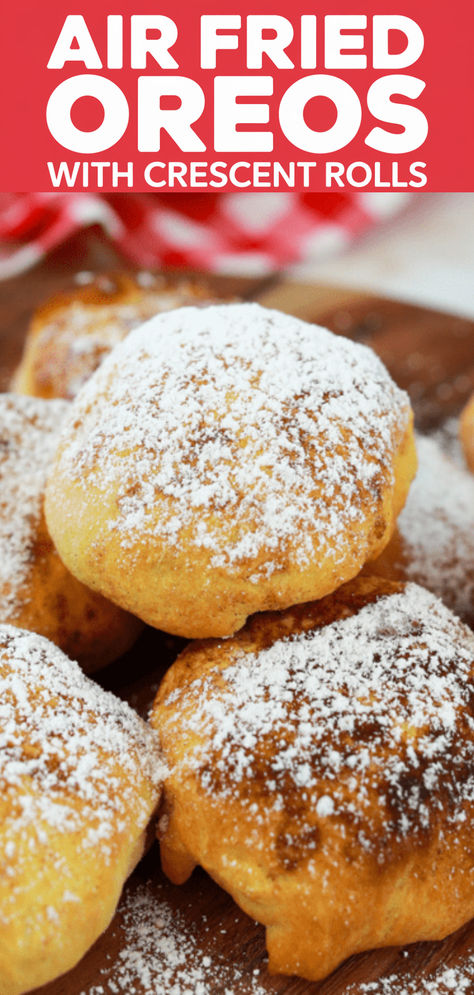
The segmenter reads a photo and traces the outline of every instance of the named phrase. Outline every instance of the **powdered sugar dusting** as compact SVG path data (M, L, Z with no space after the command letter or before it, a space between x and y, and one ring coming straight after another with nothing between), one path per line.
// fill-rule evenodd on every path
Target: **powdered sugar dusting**
M208 294L204 288L189 281L170 283L160 275L143 272L133 278L127 275L112 276L102 275L77 282L92 286L92 297L77 295L63 301L59 298L57 305L44 313L41 309L33 324L36 350L34 374L40 387L52 391L52 395L72 399L108 353L133 329L154 315L191 303L207 303Z
M305 813L354 825L360 846L368 850L402 841L408 834L413 842L435 826L462 824L474 799L474 721L472 715L472 677L474 666L474 635L433 595L412 583L400 591L370 601L353 614L318 629L310 619L319 617L317 606L308 606L309 621L294 632L257 651L241 648L241 639L221 646L224 661L164 696L160 717L164 727L179 728L180 760L177 775L198 777L203 790L218 798L238 797L242 800L263 798L254 818L265 818L264 813L298 811L298 838L305 840Z
M141 886L125 895L121 907L123 927L123 946L115 960L101 970L101 981L80 995L173 995L265 995L266 990L260 984L257 977L245 977L239 967L226 963L219 954L202 950L203 937L186 925L181 914L171 909L165 898L158 898L145 886Z
M2 618L7 621L19 606L18 601L23 585L27 581L41 514L46 475L54 455L62 422L69 406L66 402L60 400L46 401L34 398L3 394L0 398L0 588L2 599Z
M412 980L408 976L395 973L372 982L350 985L343 995L472 995L474 988L474 953L469 953L463 960L451 967L440 966L434 971Z
M272 980L257 970L254 975L227 961L212 948L216 946L209 937L209 928L204 917L191 926L185 921L181 912L171 908L161 887L155 881L126 890L120 906L121 951L102 968L96 983L79 995L262 995L274 991ZM442 965L411 980L409 964L405 972L393 972L375 981L349 984L344 987L343 995L472 995L474 979L474 954L470 952L450 968ZM308 991L314 987L307 982Z
M457 614L472 619L474 610L474 475L452 462L434 439L419 437L417 443L419 466L404 509L398 521L398 528L403 541L403 571L408 578L426 586L444 600Z
M164 770L157 737L129 706L87 679L79 668L46 639L10 626L0 626L0 802L2 809L0 833L0 861L6 869L6 894L3 888L0 918L4 921L16 914L16 887L21 888L21 855L48 847L48 833L58 836L76 834L76 851L93 849L98 861L111 860L111 842L127 827L132 839L139 840L159 799ZM66 883L68 869L61 862L61 853L47 848L47 873L54 875L60 873Z
M451 417L443 421L434 432L430 433L430 437L436 441L447 457L449 457L459 467L466 469L466 464L459 436L459 418L455 417Z
M179 309L158 317L131 333L104 363L77 398L63 434L65 448L59 465L87 487L87 472L93 468L95 483L106 491L117 487L117 517L111 524L125 548L154 537L171 544L203 548L211 552L211 566L231 570L260 558L251 580L271 574L286 557L303 564L313 558L316 535L319 554L343 555L348 529L358 530L364 543L364 521L369 513L373 528L380 518L383 492L393 484L393 453L406 431L410 415L408 397L394 385L379 359L368 349L295 318L251 304Z

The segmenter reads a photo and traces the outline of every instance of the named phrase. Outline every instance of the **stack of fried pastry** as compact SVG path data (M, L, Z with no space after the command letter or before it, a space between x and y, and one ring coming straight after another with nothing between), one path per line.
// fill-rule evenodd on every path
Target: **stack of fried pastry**
M193 640L166 673L153 707L146 739L114 702L110 714L133 745L127 766L125 742L95 719L108 711L77 671L46 639L5 628L6 666L16 667L27 692L63 717L67 700L86 695L84 740L69 745L70 722L60 721L51 751L71 770L86 755L99 784L108 782L108 762L120 767L122 834L116 850L106 788L98 787L83 801L80 777L70 803L80 807L57 845L69 851L106 819L107 874L116 875L108 906L94 905L95 878L79 900L89 927L65 958L61 937L68 924L67 887L50 902L61 922L56 947L41 905L45 885L38 869L11 853L15 882L11 907L34 908L38 942L52 943L48 973L34 973L35 947L23 945L21 917L0 956L0 985L13 995L68 969L111 917L121 883L140 853L144 829L160 798L162 749L166 765L159 829L163 869L178 884L200 863L255 919L266 925L270 970L322 979L350 954L374 947L444 937L474 916L472 816L474 800L473 635L467 624L473 613L472 535L474 480L431 440L420 438L418 475L411 404L372 351L326 330L254 304L202 304L205 293L187 286L182 298L158 307L154 280L114 280L127 302L97 300L99 283L42 311L34 326L14 386L26 394L73 397L72 402L5 396L4 419L11 451L36 481L28 491L22 478L9 501L20 504L22 491L35 508L33 539L16 523L9 538L11 559L21 564L20 582L10 564L4 585L13 612L2 619L44 634L87 664L95 641L98 659L113 659L144 623ZM30 704L24 734L35 749L34 803L52 812L57 788L41 774L50 761L47 725L29 733ZM75 644L65 625L73 609L49 612L58 591L67 598L73 584ZM143 749L142 788L131 803L126 784ZM3 749L26 752L25 740L9 742L0 712L0 778ZM34 463L35 431L49 440L41 467ZM37 534L44 543L49 561L35 576ZM20 775L6 782L15 804L25 789ZM36 348L43 333L54 350ZM463 421L463 439L469 438L469 411ZM87 864L89 850L78 847L79 859ZM24 835L31 856L38 845ZM58 341L58 367L50 362Z

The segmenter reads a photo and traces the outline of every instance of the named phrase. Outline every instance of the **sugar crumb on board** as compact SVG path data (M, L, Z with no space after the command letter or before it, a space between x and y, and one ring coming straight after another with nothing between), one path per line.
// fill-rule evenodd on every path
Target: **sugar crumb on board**
M453 966L440 965L433 971L412 979L407 973L393 973L374 981L351 984L341 995L471 995L474 990L474 952L469 952Z
M141 885L134 891L126 892L121 906L123 942L120 952L101 969L98 983L82 991L80 995L166 995L254 995L264 995L270 990L260 984L258 969L246 973L237 966L224 960L223 955L212 950L208 942L203 943L203 933L207 932L204 917L193 927L186 923L182 914L171 907L164 897L146 885Z
M79 995L270 995L281 988L281 978L273 979L264 970L243 968L224 960L223 955L212 949L212 939L205 915L191 926L186 922L182 913L172 908L155 884L148 882L125 894L121 907L122 918L121 927L123 942L121 950L103 966L96 983L81 991ZM393 971L374 981L344 984L340 995L471 995L474 988L474 952L470 952L451 966L440 965L432 971L410 977L410 964L402 971ZM400 953L410 959L410 947ZM306 983L309 992L314 985ZM324 989L318 985L318 990L324 995ZM293 981L287 978L288 988Z

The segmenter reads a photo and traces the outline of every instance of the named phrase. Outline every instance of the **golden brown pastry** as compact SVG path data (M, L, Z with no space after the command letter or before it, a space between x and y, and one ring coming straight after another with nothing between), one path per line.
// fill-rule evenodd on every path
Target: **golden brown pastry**
M87 383L70 408L48 485L45 504L48 526L64 562L79 579L159 629L186 637L227 636L240 628L251 613L322 597L359 572L364 563L383 549L391 535L415 471L412 414L407 395L396 387L379 359L369 349L293 317L252 304L229 304L202 309L186 308L163 314L130 334Z
M163 869L173 882L182 883L199 862L250 916L265 924L270 970L317 980L326 976L348 955L376 947L444 937L474 916L474 834L474 727L473 712L474 634L429 592L413 584L402 585L380 579L358 578L321 602L299 606L282 613L256 616L232 640L191 643L166 673L150 718L159 733L170 773L165 783L165 813L159 823Z
M9 626L0 626L0 990L3 995L19 995L46 983L74 966L108 925L114 913L123 884L143 852L146 830L159 802L164 769L156 736L128 706L93 683L58 649L43 637Z
M399 517L396 530L390 542L377 560L364 568L365 572L397 580L410 580L428 588L439 597L458 615L471 625L474 621L474 478L462 466L458 466L444 451L437 440L417 435L418 469L404 508Z
M474 393L461 414L460 425L460 437L467 463L470 469L474 472Z
M115 345L127 335L130 330L156 314L177 307L209 301L210 293L208 289L193 281L182 279L178 281L146 272L134 274L121 273L97 276L85 285L53 296L35 312L29 328L23 356L12 383L12 391L47 398L61 397L71 399Z
M43 509L43 501L46 475L54 453L61 426L69 406L65 401L40 399L4 394L0 396L0 623L11 623L48 637L89 671L105 665L125 652L134 642L143 627L141 622L83 585L70 574L60 559L47 530Z

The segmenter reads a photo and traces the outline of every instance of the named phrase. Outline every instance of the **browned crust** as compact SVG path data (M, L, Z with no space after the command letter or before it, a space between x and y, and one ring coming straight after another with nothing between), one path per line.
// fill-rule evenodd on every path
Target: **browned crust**
M434 799L427 790L422 795L423 804L430 806L432 818L428 828L417 811L410 816L415 828L403 837L394 829L403 813L401 799L390 795L390 783L374 785L373 797L369 795L369 822L364 824L348 810L333 819L318 818L314 796L306 798L290 784L283 791L283 805L276 814L271 805L274 789L269 788L265 739L259 745L258 759L253 756L251 779L228 790L226 766L233 763L227 752L224 766L210 752L207 766L194 769L180 761L192 754L200 739L186 719L193 695L186 699L186 688L198 678L202 694L206 694L206 677L212 682L243 653L257 653L282 637L319 628L355 614L379 598L404 591L405 585L379 578L360 577L323 600L276 613L256 616L230 641L207 640L190 645L167 672L156 699L150 721L159 731L171 772L165 788L166 817L159 823L163 870L177 884L187 879L196 863L202 864L248 913L266 925L271 970L319 980L352 953L381 946L445 937L474 915L471 880L474 861L471 824L473 803L463 802L465 821L450 823L451 801L443 784ZM409 766L400 783L407 807L413 786L420 787L424 767ZM453 767L448 754L443 759L447 787L453 773L462 781L463 771ZM460 719L459 738L472 736L464 720ZM370 845L360 843L361 830L366 834L370 822ZM363 728L359 734L370 742L371 729ZM468 631L459 623L459 640ZM177 694L184 710L174 709ZM315 797L325 791L321 781ZM200 783L205 774L206 791Z
M19 393L48 398L60 397L71 399L116 343L126 336L131 328L152 317L155 313L175 307L208 303L212 298L211 290L203 283L193 280L148 273L145 280L138 274L123 272L111 272L98 275L85 285L58 292L37 308L30 323L22 359L12 381L12 389Z

